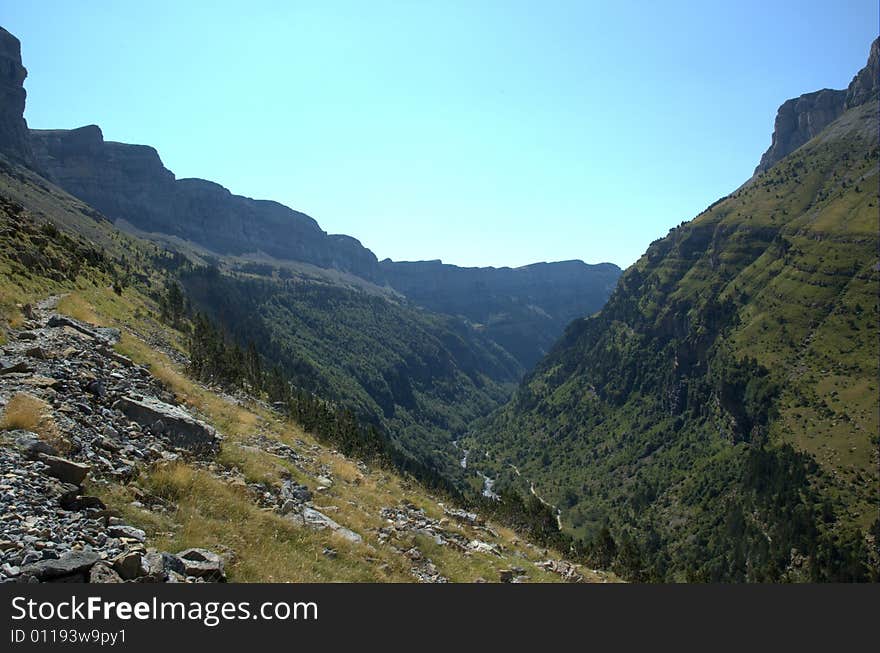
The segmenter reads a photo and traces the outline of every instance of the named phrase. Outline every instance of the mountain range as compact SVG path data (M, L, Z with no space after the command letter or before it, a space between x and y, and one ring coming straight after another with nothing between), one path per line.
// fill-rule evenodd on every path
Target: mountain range
M860 581L880 578L880 416L877 405L880 272L878 210L878 40L871 45L867 64L844 90L825 89L785 102L778 110L771 142L750 180L653 243L626 272L611 263L551 262L512 268L464 268L437 261L382 261L352 236L327 234L312 217L275 202L238 196L210 180L176 178L150 146L108 142L95 124L71 130L30 130L24 121L25 77L18 40L0 27L0 183L5 221L0 237L0 304L6 331L18 335L23 310L46 293L64 294L68 311L122 328L138 355L177 362L188 376L169 374L171 388L199 400L218 425L244 439L220 450L220 467L244 470L245 482L273 488L296 469L265 475L265 459L255 461L253 424L268 424L263 409L280 411L337 453L382 457L396 473L442 492L464 506L479 506L540 544L636 581ZM160 466L144 472L156 491L173 481ZM230 397L254 412L244 417L217 403ZM416 576L437 578L420 562ZM416 549L443 550L419 539ZM128 497L125 483L111 491Z
M504 402L521 374L544 354L574 316L595 313L606 300L622 270L612 264L588 265L580 261L537 264L520 268L463 268L431 262L381 262L353 236L326 234L312 217L275 202L242 197L209 180L176 178L153 147L105 141L99 127L91 125L71 130L29 130L23 118L25 71L17 40L5 31L2 66L4 73L4 153L89 206L120 229L184 257L173 265L193 307L221 321L231 336L253 342L260 354L279 362L296 385L348 406L365 419L384 426L415 457L445 466L447 473L459 474L450 442L466 432L470 422ZM327 311L328 304L337 307L345 317Z

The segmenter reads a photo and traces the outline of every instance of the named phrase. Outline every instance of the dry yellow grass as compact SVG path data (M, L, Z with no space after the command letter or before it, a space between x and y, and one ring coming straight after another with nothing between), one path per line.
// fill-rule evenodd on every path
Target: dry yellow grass
M80 293L76 292L64 295L59 302L58 311L76 319L99 326L106 326L94 311L90 305Z
M176 509L163 515L131 507L127 488L117 486L104 488L100 494L129 520L148 530L150 544L164 550L177 551L190 546L205 547L232 554L228 567L229 579L237 582L412 582L405 559L390 551L374 551L362 544L351 544L328 531L316 532L301 527L273 512L261 509L253 503L244 487L228 484L207 472L182 463L173 463L155 467L141 479L145 489L171 503ZM323 554L325 547L338 551L334 559Z
M24 296L18 288L13 289L7 285L0 282L0 345L7 343L7 335L6 330L8 327L15 328L20 328L24 321L24 316L19 308L20 304L20 299Z
M23 429L37 434L41 439L55 447L59 452L66 453L70 448L70 442L63 436L51 415L51 407L43 400L27 393L18 393L10 399L0 421L0 430L8 430Z

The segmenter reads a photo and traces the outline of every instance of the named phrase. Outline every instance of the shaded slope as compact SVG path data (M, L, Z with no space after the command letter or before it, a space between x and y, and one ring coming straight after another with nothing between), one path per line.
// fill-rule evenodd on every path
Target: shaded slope
M326 234L311 217L273 201L251 199L233 194L218 184L200 179L177 179L162 163L153 147L105 141L99 127L92 125L72 130L30 130L30 141L39 171L72 194L93 206L115 221L129 223L142 232L164 234L197 243L219 254L262 253L273 257L300 261L353 273L370 280L378 278L378 265L374 255L353 238Z
M567 261L552 263L538 263L517 268L464 268L436 261L394 262L386 259L379 263L390 285L405 295L412 301L433 311L463 317L504 348L526 368L533 366L549 349L571 320L594 313L606 302L621 272L617 266L609 263L588 265L580 261Z

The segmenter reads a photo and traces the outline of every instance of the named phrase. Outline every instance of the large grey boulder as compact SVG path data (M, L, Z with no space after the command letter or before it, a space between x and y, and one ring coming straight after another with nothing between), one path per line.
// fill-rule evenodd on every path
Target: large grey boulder
M128 550L118 555L112 562L113 568L120 577L124 580L132 580L138 577L142 572L142 560L143 554L138 551Z
M87 324L70 317L58 314L53 314L48 320L47 325L51 328L68 327L94 340L108 344L114 344L119 341L121 335L119 330L114 328L100 327Z
M50 581L77 574L82 574L88 571L99 559L98 554L91 551L73 551L65 554L58 559L46 559L21 567L21 576L30 575L41 581Z
M121 525L113 525L109 526L108 533L111 537L124 538L135 540L142 543L145 541L146 537L145 531L129 525L119 524Z
M287 519L316 530L321 530L328 529L345 539L353 543L359 543L364 540L359 534L342 526L323 513L310 507L304 507L301 513L289 514Z
M136 399L132 397L124 397L113 403L113 408L121 411L131 420L151 429L155 434L168 436L174 446L196 450L213 448L217 442L217 432L210 426L198 420L185 410L151 397Z
M79 486L85 478L90 470L90 466L79 463L61 457L40 453L37 459L48 466L47 473L63 482Z
M140 560L140 575L147 580L159 582L166 582L171 573L186 574L186 569L182 560L178 557L166 552L158 552L152 551L142 556Z

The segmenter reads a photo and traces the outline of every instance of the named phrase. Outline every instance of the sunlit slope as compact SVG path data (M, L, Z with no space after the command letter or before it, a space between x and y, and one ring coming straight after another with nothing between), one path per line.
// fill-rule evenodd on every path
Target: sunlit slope
M753 579L857 576L872 540L862 537L877 519L878 495L877 329L878 309L878 189L877 101L849 110L817 137L742 188L651 245L643 257L628 271L601 314L572 324L554 350L525 381L513 402L490 419L475 439L491 453L486 465L511 481L531 478L544 497L560 506L565 527L590 538L606 521L615 533L639 541L643 567L659 578Z

